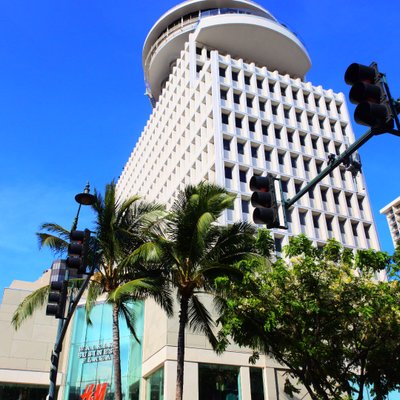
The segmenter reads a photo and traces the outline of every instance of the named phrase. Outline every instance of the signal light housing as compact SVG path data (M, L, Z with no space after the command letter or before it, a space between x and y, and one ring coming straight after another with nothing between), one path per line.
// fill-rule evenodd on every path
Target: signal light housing
M389 97L383 79L383 75L379 71L376 63L372 63L369 67L361 64L353 63L347 69L345 73L345 82L352 86L349 94L349 98L352 103L357 105L354 114L354 118L356 123L370 127L378 133L386 132L394 127L394 116L391 109Z
M90 236L90 232L87 228L85 231L75 230L71 231L70 236L70 243L68 247L68 257L66 263L68 268L77 270L78 274L86 274L87 259L89 243Z
M64 316L65 309L67 298L67 281L52 281L50 284L50 291L48 297L48 304L46 307L46 315L53 316L58 319L62 319Z
M276 179L270 175L265 176L267 177L253 176L250 180L250 190L254 192L251 198L251 203L253 207L255 207L253 214L253 221L257 224L265 224L270 229L280 227L278 208L274 180Z

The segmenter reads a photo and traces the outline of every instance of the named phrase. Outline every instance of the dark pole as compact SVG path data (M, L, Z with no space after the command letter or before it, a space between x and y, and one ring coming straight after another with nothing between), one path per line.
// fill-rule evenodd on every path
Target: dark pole
M95 268L95 262L94 262L89 273L86 278L77 295L72 299L72 292L68 312L66 317L59 320L57 336L51 357L51 362L49 382L49 388L47 400L54 400L59 360L60 354L62 350L62 344L70 321L78 303L90 280ZM78 223L80 211L82 205L90 205L94 204L95 198L94 196L90 194L90 186L88 182L83 192L76 195L75 199L79 205L77 212L72 225L71 231L76 230ZM69 279L69 271L66 267L65 280L67 283Z
M355 142L351 145L341 154L337 157L319 174L312 180L292 198L284 201L283 204L286 210L290 207L300 199L306 193L313 188L325 177L345 160L360 147L376 134L371 128L365 133Z

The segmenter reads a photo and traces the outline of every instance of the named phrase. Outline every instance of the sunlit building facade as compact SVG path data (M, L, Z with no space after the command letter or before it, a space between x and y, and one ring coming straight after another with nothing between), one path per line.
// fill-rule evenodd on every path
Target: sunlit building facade
M206 180L220 185L237 195L233 209L227 210L221 219L223 225L239 220L251 221L252 209L248 182L253 175L273 174L281 179L283 195L289 199L327 165L329 158L343 152L354 139L344 96L308 82L305 77L311 66L311 61L305 46L296 35L261 6L250 0L189 0L178 5L164 14L150 30L143 48L143 63L147 92L153 111L116 185L120 198L139 194L149 201L154 200L171 206L178 192L190 183L194 184ZM341 165L295 205L288 213L288 230L273 229L277 253L292 234L306 233L319 247L333 236L349 248L380 248L364 179L360 174L355 177ZM284 392L287 370L275 361L262 354L254 365L249 362L250 350L231 345L223 355L216 355L205 337L188 329L186 335L184 400L275 400L288 398ZM170 400L175 398L178 315L170 319L151 299L142 304L135 304L137 342L130 334L122 318L120 324L123 394L125 400ZM83 304L79 306L65 341L58 376L58 400L112 399L114 394L111 311L109 303L98 302L91 315L91 325L86 319ZM43 309L28 332L14 333L9 326L13 310L29 292L49 283L47 276L35 284L15 283L4 296L0 314L5 339L0 347L0 391L25 398L42 400L47 392L49 361L57 330L56 319L44 316ZM205 295L204 302L212 309L212 300ZM302 388L297 398L307 398Z
M380 210L380 213L386 216L393 243L394 247L400 245L400 197L398 197Z
M355 140L344 96L306 81L305 76L312 64L305 46L293 32L255 2L244 0L190 0L177 5L162 16L150 30L143 48L143 65L148 96L153 106L153 111L118 181L117 190L122 198L138 194L147 199L171 205L179 191L187 184L209 181L225 187L237 196L234 207L224 214L221 223L226 224L239 220L251 221L252 208L250 201L249 179L254 175L274 174L282 180L283 197L290 198L325 167L331 158L342 152ZM290 235L304 233L319 247L334 237L350 248L380 248L364 179L360 173L355 177L341 165L322 181L314 190L303 197L288 213L288 230L273 229L277 253L286 244ZM284 399L283 386L287 375L285 369L267 357L262 356L255 366L249 363L249 351L232 345L222 357L216 355L204 336L188 331L186 352L184 398L188 400L225 399ZM176 370L177 317L169 319L150 301L145 306L142 374L146 399L174 399Z

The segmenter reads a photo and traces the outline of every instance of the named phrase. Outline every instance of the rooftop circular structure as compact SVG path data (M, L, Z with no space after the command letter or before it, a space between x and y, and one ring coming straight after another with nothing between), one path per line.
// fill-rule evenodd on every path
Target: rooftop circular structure
M179 56L189 38L190 33L194 34L195 41L201 43L210 49L214 49L230 54L236 58L241 58L255 63L260 66L265 66L271 70L277 70L281 73L303 78L311 66L311 60L304 45L296 35L264 8L252 1L246 0L189 0L179 4L164 14L154 25L146 38L143 50L142 59L146 82L153 98L157 100L162 90L162 86L171 72L171 67Z

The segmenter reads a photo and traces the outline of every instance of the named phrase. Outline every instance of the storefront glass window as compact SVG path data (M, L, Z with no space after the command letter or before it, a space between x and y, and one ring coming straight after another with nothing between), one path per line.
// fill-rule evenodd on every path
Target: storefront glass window
M264 400L264 391L263 382L262 369L260 368L251 367L250 370L251 395L251 400Z
M81 400L81 396L84 392L89 399L96 391L105 393L101 400L114 399L113 366L112 325L112 306L106 302L95 305L90 315L91 323L87 324L84 307L78 307L75 313L73 330L71 339L65 396L64 400ZM141 346L131 335L124 318L120 317L119 323L120 331L120 349L122 384L123 400L138 400L139 396L142 356ZM130 305L134 312L135 318L135 330L140 342L143 335L143 302L137 302Z
M223 365L199 364L199 400L241 400L240 387L240 367Z
M146 395L146 400L163 400L164 398L163 394L164 390L163 381L164 383L164 368L160 368L155 372L147 378Z

